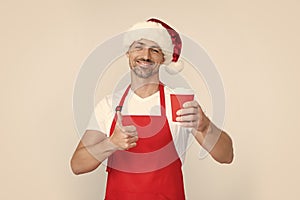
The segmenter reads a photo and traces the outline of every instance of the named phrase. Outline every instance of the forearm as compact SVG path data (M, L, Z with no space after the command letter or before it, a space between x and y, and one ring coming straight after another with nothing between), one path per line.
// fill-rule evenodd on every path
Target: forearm
M203 148L206 149L215 160L221 163L231 163L233 159L233 152L232 141L228 134L221 130L212 123L210 121L209 125L202 130L199 130L194 133L194 135L196 139Z
M84 143L81 143L80 147L76 150L71 160L71 164L72 170L75 174L81 174L86 173L92 171L97 168L100 164L114 152L117 150L116 146L114 145L110 142L109 138L105 138L105 139L95 144L87 146L84 145Z

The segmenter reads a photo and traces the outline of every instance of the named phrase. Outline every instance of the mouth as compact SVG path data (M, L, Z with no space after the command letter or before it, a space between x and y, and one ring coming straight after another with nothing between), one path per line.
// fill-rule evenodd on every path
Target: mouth
M138 60L137 59L136 64L142 68L145 68L153 66L155 63L151 61L143 60Z

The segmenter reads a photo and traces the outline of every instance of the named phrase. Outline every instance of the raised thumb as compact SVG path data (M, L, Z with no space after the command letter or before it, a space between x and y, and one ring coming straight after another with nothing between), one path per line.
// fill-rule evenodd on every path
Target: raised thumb
M117 125L123 130L122 116L120 111L118 111L116 112L117 116Z

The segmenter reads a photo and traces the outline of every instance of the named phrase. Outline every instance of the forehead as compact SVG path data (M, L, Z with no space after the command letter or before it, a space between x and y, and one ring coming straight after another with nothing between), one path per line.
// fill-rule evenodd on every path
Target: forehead
M145 39L141 39L139 40L138 40L132 43L134 44L131 45L143 45L148 47L157 48L161 49L161 48L156 42L149 40Z

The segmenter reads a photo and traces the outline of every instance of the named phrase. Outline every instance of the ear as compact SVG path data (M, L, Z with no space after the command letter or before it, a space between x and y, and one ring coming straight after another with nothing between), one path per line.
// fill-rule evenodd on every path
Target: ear
M164 54L163 54L161 63L159 64L163 64L165 62L165 58Z
M127 59L129 56L129 51L127 51L126 53Z

